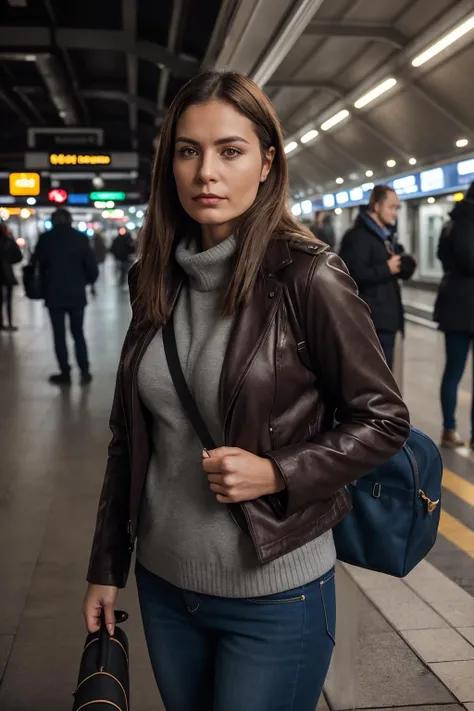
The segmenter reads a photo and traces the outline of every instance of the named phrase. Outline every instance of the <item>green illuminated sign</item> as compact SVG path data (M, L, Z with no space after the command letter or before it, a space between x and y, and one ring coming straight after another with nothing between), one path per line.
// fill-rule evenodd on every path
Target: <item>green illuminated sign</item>
M126 196L126 192L92 192L89 197L93 201L118 201L125 200Z

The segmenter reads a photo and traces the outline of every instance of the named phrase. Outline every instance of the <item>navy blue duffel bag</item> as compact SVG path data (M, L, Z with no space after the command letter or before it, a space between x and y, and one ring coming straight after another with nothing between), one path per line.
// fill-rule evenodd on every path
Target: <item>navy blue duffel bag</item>
M388 461L348 487L352 499L353 509L342 522L333 529L338 559L346 563L398 577L404 577L429 553L436 540L440 517L443 464L439 450L430 438L415 428L411 428L410 436L402 449Z

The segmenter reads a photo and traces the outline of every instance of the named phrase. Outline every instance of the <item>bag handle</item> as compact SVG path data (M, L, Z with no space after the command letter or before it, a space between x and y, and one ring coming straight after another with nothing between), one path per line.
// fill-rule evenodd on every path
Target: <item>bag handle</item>
M163 340L166 359L169 370L176 392L187 415L204 449L209 450L215 449L216 445L199 411L196 403L190 391L181 366L178 353L175 334L173 314L172 313L169 319L163 330Z

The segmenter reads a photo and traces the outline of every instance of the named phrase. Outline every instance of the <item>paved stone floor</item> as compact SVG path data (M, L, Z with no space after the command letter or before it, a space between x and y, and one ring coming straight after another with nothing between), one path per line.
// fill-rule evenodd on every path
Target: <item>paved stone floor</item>
M108 418L119 352L129 317L128 294L116 287L109 268L99 281L97 298L91 301L85 321L95 379L91 387L82 390L77 383L65 391L51 388L46 379L55 369L49 323L42 304L25 301L18 287L15 304L19 333L0 333L0 568L0 711L63 711L71 706L81 648L85 633L80 609L85 587L85 573L109 438ZM469 687L469 676L474 677L471 657L439 660L439 676L419 649L438 646L435 639L403 639L396 623L396 613L408 593L399 588L392 605L385 608L378 589L364 592L364 581L357 581L358 619L356 698L358 708L406 707L456 709L461 702L474 705L474 694ZM438 613L447 621L436 625L466 630L460 634L474 643L474 613L468 605L474 590L474 467L468 451L446 457L445 527L429 560L440 577L455 586L447 592L451 606ZM439 333L410 323L406 336L404 389L414 422L432 436L439 437L440 421L437 392L443 361L442 339ZM159 711L161 707L146 656L133 579L120 601L132 614L126 629L131 641L133 709L139 711ZM460 391L460 429L467 438L472 374L468 368ZM338 632L339 649L344 650L344 630ZM425 603L436 609L437 600Z

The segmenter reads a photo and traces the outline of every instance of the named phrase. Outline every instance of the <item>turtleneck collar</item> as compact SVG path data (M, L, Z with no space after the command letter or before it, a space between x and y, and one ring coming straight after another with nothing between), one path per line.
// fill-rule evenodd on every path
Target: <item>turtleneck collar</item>
M183 239L176 247L175 257L177 262L189 277L190 288L204 292L222 289L227 283L232 265L232 259L237 249L237 242L235 236L232 236L213 247L200 252L200 242L194 238L190 239Z

